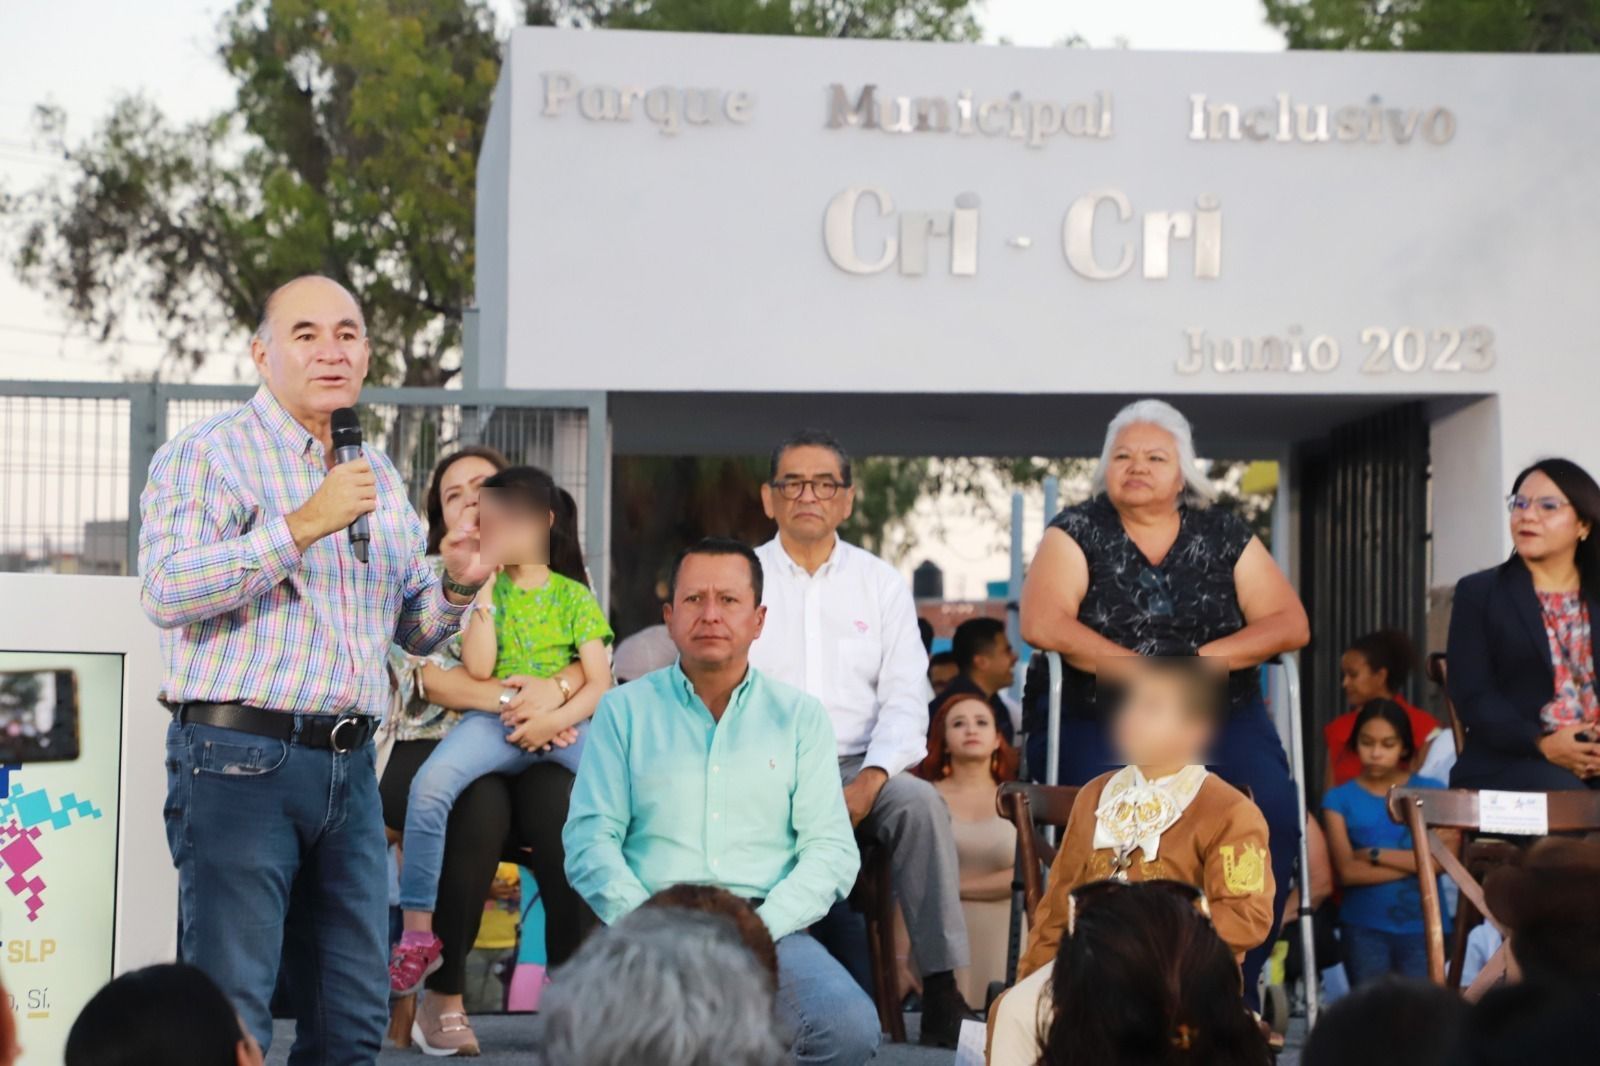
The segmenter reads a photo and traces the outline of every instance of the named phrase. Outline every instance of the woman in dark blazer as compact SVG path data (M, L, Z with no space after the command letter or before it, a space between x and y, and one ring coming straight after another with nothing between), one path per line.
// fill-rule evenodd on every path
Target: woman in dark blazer
M1600 538L1591 536L1600 520L1600 487L1581 467L1564 459L1548 459L1518 475L1508 502L1514 555L1499 566L1467 576L1456 587L1448 643L1448 690L1466 730L1465 746L1450 778L1455 787L1550 791L1600 787L1600 698L1597 694L1595 644L1590 624L1600 622Z

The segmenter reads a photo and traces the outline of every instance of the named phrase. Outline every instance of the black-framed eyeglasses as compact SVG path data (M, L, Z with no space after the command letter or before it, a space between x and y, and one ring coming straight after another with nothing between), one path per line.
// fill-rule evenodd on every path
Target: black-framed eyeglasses
M1529 497L1518 494L1508 495L1506 502L1508 513L1514 514L1532 508L1545 515L1552 515L1571 505L1567 500L1551 496Z
M850 482L828 479L791 479L775 480L770 483L771 488L787 500L794 501L801 499L808 487L812 490L814 497L821 502L834 498L841 489L850 487Z
M1086 908L1110 895L1136 884L1147 890L1164 892L1191 905L1197 914L1209 921L1211 917L1209 901L1201 889L1186 882L1168 879L1154 879L1137 882L1131 882L1120 879L1109 879L1084 884L1069 892L1067 920L1067 935L1071 936L1075 930L1078 915Z

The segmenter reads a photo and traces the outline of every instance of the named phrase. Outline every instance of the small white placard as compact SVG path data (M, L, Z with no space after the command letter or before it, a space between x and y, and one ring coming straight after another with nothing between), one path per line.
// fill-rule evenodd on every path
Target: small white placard
M955 1066L984 1066L986 1045L986 1025L982 1022L968 1020L962 1022L955 1059Z
M1548 816L1547 797L1544 793L1484 790L1479 792L1479 819L1481 832L1540 836L1548 834Z

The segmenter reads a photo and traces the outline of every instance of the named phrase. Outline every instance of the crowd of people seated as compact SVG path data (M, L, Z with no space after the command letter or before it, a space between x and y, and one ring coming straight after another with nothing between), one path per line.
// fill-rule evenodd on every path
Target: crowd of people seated
M1445 786L1415 769L1439 723L1403 699L1416 655L1394 632L1354 641L1342 663L1349 710L1326 727L1327 785L1319 830L1307 826L1262 686L1261 665L1309 641L1307 612L1268 550L1239 517L1216 506L1184 416L1162 401L1128 405L1108 427L1091 497L1054 518L1029 568L1020 606L1021 637L1065 661L1058 781L1079 789L1043 901L1024 928L1016 983L990 1004L989 987L1006 982L1017 830L995 808L1000 785L1025 774L1042 781L1047 757L1040 701L1026 700L1020 733L1003 696L1018 659L1001 623L976 619L958 629L939 688L908 585L891 565L838 537L855 501L850 456L829 434L806 430L775 446L760 500L778 532L763 546L707 537L672 562L657 645L671 644L671 662L614 686L610 626L588 586L572 500L547 475L479 447L440 462L426 498L428 576L449 594L421 620L439 640L399 639L388 657L392 696L374 760L401 891L387 985L397 1001L421 993L410 1035L429 1055L474 1055L481 1049L462 999L465 966L499 862L524 863L538 882L551 984L540 1005L543 1063L866 1063L882 1040L859 918L847 903L868 850L887 862L923 1043L952 1049L986 1011L991 1064L1267 1063L1280 1036L1258 1019L1260 976L1284 919L1303 831L1323 835L1340 890L1339 947L1354 993L1311 1037L1328 1046L1371 1016L1428 1016L1441 1033L1481 1032L1460 1046L1486 1064L1537 1016L1593 1028L1575 997L1594 990L1595 910L1573 917L1594 872L1593 849L1542 845L1491 888L1525 987L1500 994L1467 1014L1440 1005L1391 981L1426 975L1413 843L1384 807L1391 788ZM1521 473L1509 501L1515 556L1459 585L1451 626L1449 693L1468 737L1449 777L1460 788L1591 789L1600 778L1600 721L1590 620L1600 601L1600 488L1576 465L1552 459ZM184 944L201 968L167 967L121 976L86 1008L68 1048L68 1066L257 1063L272 1033L261 982L202 946L187 923ZM175 1000L208 1014L216 1029L182 1050L115 1059L108 1034L148 1025ZM272 426L287 420L267 389L250 408ZM1556 932L1587 921L1575 941Z

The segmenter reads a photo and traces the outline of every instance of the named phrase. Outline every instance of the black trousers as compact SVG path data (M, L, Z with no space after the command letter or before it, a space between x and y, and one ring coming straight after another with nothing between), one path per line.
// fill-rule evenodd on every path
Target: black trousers
M574 775L558 765L541 762L515 776L487 775L472 783L456 801L447 824L444 858L434 916L434 931L443 944L442 965L426 982L426 988L442 995L459 995L464 991L466 959L477 937L496 866L503 860L527 866L537 882L544 903L547 965L554 968L569 959L597 920L565 879L562 837ZM396 742L379 786L386 826L403 832L411 779L438 743L437 739Z

